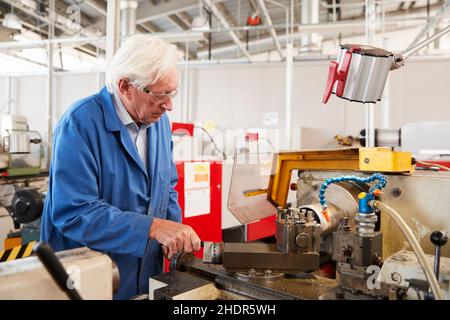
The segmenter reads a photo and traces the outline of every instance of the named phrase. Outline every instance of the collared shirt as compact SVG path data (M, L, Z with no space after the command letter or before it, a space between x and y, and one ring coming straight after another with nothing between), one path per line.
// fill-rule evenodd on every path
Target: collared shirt
M148 163L147 156L147 128L152 124L138 126L134 121L124 106L115 88L113 94L113 99L116 111L121 121L125 126L131 137L137 149L138 153L146 168Z

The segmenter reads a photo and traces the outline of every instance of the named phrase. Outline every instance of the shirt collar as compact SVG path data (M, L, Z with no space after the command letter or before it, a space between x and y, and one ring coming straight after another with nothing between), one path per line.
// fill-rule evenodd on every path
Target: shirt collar
M133 123L137 126L132 118L124 106L117 92L117 88L114 88L112 93L113 97L113 100L116 111L122 123L126 126Z
M139 127L137 125L132 118L124 106L117 92L117 88L114 88L112 93L114 105L117 113L122 123L126 126L133 125L136 129L140 130L144 129L145 131L151 124Z

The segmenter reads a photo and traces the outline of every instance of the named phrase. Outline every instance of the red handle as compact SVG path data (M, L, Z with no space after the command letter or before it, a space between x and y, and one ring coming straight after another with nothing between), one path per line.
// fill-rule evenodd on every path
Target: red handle
M326 86L324 95L322 100L324 104L327 103L331 95L333 87L337 80L336 95L342 97L345 87L346 80L348 73L351 60L352 56L351 52L347 51L345 53L343 61L340 69L337 61L332 61L329 68L329 72Z

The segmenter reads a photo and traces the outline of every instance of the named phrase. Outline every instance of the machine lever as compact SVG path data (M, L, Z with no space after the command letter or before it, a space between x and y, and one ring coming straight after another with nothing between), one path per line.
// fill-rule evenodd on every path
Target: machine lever
M435 249L434 274L435 272L436 278L439 281L440 258L441 254L441 247L445 245L447 243L448 239L447 235L440 231L435 231L431 233L430 237L430 241L436 246Z
M72 300L82 300L82 298L78 292L75 288L70 288L69 284L71 280L68 275L60 261L59 261L50 245L44 242L38 242L33 248L33 252L36 253L39 258L56 283L57 283L60 289L66 293L68 297Z

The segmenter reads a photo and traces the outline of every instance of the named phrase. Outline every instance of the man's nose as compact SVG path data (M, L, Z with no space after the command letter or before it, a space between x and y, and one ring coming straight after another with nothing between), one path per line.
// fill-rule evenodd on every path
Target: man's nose
M173 109L173 105L172 98L169 98L167 101L161 104L161 108L167 111L171 111Z

